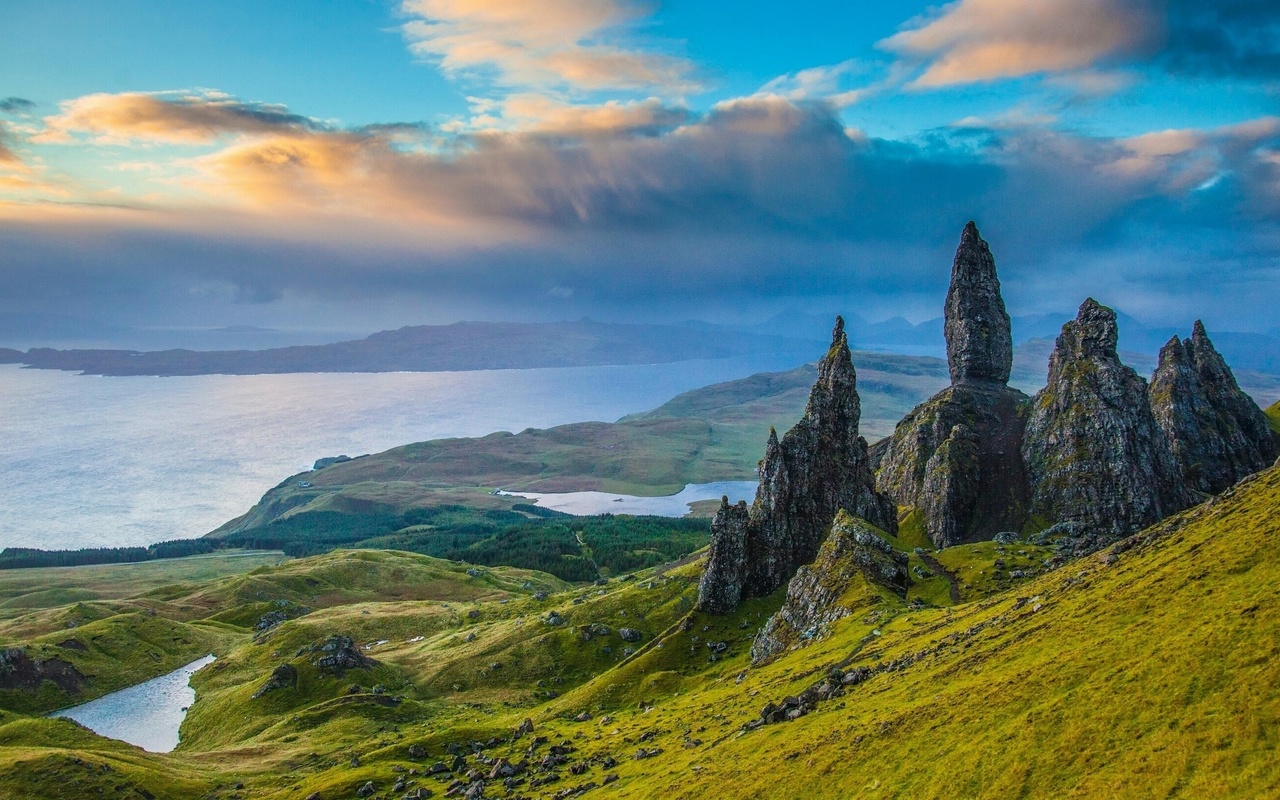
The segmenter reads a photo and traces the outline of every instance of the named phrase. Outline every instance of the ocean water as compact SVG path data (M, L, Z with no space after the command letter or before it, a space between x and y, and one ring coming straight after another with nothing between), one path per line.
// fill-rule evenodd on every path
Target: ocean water
M690 509L689 504L705 500L719 500L726 495L735 504L741 500L752 502L758 485L756 481L724 481L704 484L689 484L679 493L667 496L648 497L590 491L560 493L502 492L508 495L529 498L539 506L579 516L605 513L678 517L686 515Z
M430 373L328 374L168 377L101 377L0 365L0 545L51 549L143 545L163 540L200 536L245 511L269 488L325 456L370 453L429 438L481 435L590 420L609 421L658 406L680 392L761 371L793 368L792 358L769 356L638 366Z
M50 715L72 719L104 737L125 741L151 752L170 752L178 745L180 727L189 707L195 700L195 692L189 685L190 678L197 671L215 660L214 656L208 655L170 673Z

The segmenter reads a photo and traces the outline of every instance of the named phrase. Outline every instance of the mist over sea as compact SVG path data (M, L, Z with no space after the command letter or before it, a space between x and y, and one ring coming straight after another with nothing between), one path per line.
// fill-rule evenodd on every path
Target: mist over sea
M784 356L761 356L657 365L434 373L319 374L171 377L98 377L0 364L0 545L51 549L144 545L162 540L200 536L248 509L266 490L325 456L370 453L431 438L474 436L589 420L613 421L626 414L654 408L679 393L708 384L798 365Z

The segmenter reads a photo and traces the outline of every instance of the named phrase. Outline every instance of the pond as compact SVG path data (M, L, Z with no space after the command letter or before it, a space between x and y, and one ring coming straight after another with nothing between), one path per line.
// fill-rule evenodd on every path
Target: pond
M78 706L53 713L51 717L66 717L77 722L102 736L127 742L148 751L161 753L172 751L179 744L179 729L188 708L195 700L195 691L189 685L191 675L216 659L213 655L207 655L170 673L104 696Z
M723 481L703 484L690 484L675 495L650 497L590 491L561 493L506 492L501 494L532 499L538 506L579 516L610 513L619 514L679 517L689 514L689 503L707 500L717 500L727 495L732 504L744 499L749 503L754 499L757 481Z

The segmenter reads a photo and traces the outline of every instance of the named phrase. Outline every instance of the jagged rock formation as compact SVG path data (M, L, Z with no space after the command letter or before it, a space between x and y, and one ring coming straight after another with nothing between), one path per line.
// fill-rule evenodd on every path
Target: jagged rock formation
M713 518L711 526L711 542L703 575L700 581L699 608L712 613L723 614L731 612L743 596L742 585L744 572L749 511L745 501L741 501L735 506L729 505L728 496L723 496L721 507Z
M969 221L963 231L953 264L951 282L944 309L944 331L947 344L947 359L952 382L957 384L972 380L993 382L1003 385L1008 381L1012 365L1012 346L1011 323L1001 296L994 260L987 243L982 239L974 222Z
M1051 356L1047 386L1035 396L1022 448L1031 488L1030 514L1041 520L1067 524L1090 534L1114 537L1130 534L1186 507L1190 502L1167 442L1148 406L1146 382L1120 361L1116 350L1118 334L1115 313L1090 298L1081 305L1076 319L1064 325Z
M1217 495L1243 478L1269 466L1277 457L1276 443L1264 413L1238 386L1231 371L1213 345L1200 321L1195 322L1191 338L1180 341L1175 335L1160 351L1159 362L1148 390L1148 398L1157 423L1167 439L1180 474L1188 487L1199 492Z
M842 511L837 516L813 563L799 568L789 583L784 604L769 620L753 641L751 652L753 664L762 664L792 647L821 636L830 624L861 609L873 607L881 598L875 587L882 587L904 597L910 581L907 572L907 557L897 551L869 524Z
M925 531L937 548L989 538L1001 531L1020 529L1025 521L1028 487L1019 449L1029 397L1006 385L1012 362L1011 324L1001 296L993 257L972 221L965 228L953 263L950 287L944 308L949 370L954 384L911 411L877 454L877 486L902 505L916 507L922 514Z
M760 483L753 507L730 507L725 501L713 522L711 550L700 586L699 608L716 614L732 610L742 598L768 595L786 583L800 566L812 562L838 511L842 509L890 532L896 531L896 508L891 499L875 492L865 441L858 434L860 403L856 388L856 376L841 318L837 318L830 349L819 365L818 376L802 418L780 441L772 430L760 468Z

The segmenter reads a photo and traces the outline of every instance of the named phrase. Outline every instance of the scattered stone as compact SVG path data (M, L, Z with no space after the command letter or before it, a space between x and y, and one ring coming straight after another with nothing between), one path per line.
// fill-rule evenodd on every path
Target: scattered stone
M420 744L413 744L408 749L408 754L410 758L417 760L425 759L428 754L426 748Z
M550 626L559 626L565 623L564 617L557 610L552 610L542 619L543 623Z
M369 781L359 788L356 794L361 797L371 797L376 792L376 788L373 782Z
M350 637L341 635L332 635L319 644L312 645L307 651L313 654L312 664L320 669L340 677L349 669L369 669L377 665L377 662L364 656L356 646Z
M623 628L619 630L619 635L624 641L632 643L638 642L643 639L643 634L638 630L630 628Z

